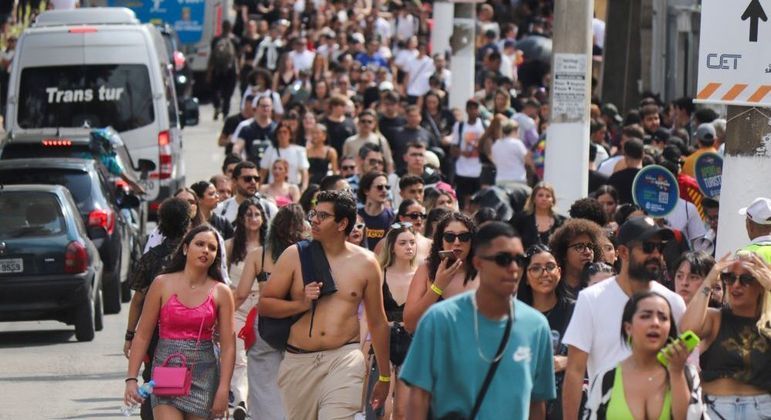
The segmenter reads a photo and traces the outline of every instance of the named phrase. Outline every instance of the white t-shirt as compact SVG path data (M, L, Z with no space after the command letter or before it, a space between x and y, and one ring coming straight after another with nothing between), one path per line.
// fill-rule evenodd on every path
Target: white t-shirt
M408 14L403 15L397 14L392 18L393 24L392 33L394 33L397 40L407 40L418 33L418 22L414 15Z
M594 38L594 44L601 48L604 48L605 30L606 26L605 22L597 18L593 18L592 26Z
M430 90L429 81L430 76L434 74L435 70L433 61L430 56L425 56L421 58L416 57L408 62L406 69L409 76L407 91L407 95L412 96L422 96Z
M510 137L506 137L495 142L492 146L492 160L496 168L496 183L509 181L526 182L525 158L528 151L523 142L519 139Z
M453 144L457 145L461 150L461 152L467 152L476 151L476 156L468 157L460 155L456 161L456 175L475 178L480 176L482 168L481 162L479 156L479 150L478 143L485 130L481 118L477 118L475 123L462 122L463 126L461 134L459 130L461 122L456 122L453 128L452 137Z
M300 185L301 181L300 171L309 169L309 164L306 153L306 149L298 145L290 145L289 147L281 149L277 149L271 146L266 149L260 162L260 168L268 171L270 173L268 182L273 182L273 177L271 171L273 163L280 158L287 160L289 164L288 182L296 185Z
M247 87L242 95L241 104L241 109L243 109L246 98L249 95L255 96L253 104L256 108L257 100L261 97L266 95L270 95L272 100L274 113L276 114L283 115L284 111L280 95L278 93L271 90L263 91L259 91L255 88L251 87Z
M705 224L701 218L697 208L693 203L686 201L679 197L677 203L672 212L665 218L669 226L672 228L680 230L688 241L690 246L694 240L704 237L707 233L707 229Z
M218 204L218 205L213 212L222 217L232 224L235 222L237 216L238 208L240 204L236 201L236 197L232 197ZM264 197L258 193L254 195L259 201L266 213L266 217L269 222L277 214L278 209L273 201Z
M400 49L395 55L394 62L401 70L406 71L407 69L407 65L418 55L418 51L416 50Z
M292 60L295 72L299 72L303 70L311 70L315 56L313 52L306 50L300 52L292 51L288 53Z
M605 175L609 177L612 175L616 164L623 159L623 156L613 156L601 162L597 168L597 172Z
M614 276L580 291L569 325L562 340L565 345L571 345L588 354L587 365L587 371L589 378L593 378L599 373L609 369L631 354L631 350L622 342L621 334L622 316L624 307L629 299L619 285ZM673 312L675 320L678 324L687 308L682 297L659 283L654 281L650 283L651 290L662 295L668 300Z

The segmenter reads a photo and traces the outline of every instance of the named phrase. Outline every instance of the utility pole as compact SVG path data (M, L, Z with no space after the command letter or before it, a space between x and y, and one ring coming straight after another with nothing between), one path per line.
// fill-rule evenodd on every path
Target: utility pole
M557 0L554 9L552 80L550 113L551 117L547 133L545 160L545 180L554 186L557 194L557 206L564 211L576 200L586 196L588 189L589 129L589 108L591 96L591 72L593 0Z
M465 111L465 102L473 96L474 90L476 38L475 34L476 4L472 2L455 2L454 7L454 17L452 25L452 35L450 39L450 46L452 50L452 55L450 63L450 68L452 75L451 88L449 94L449 109L458 108Z
M750 240L746 233L745 217L738 214L739 209L747 206L757 197L771 197L771 187L768 182L771 177L771 128L771 110L765 108L742 106L728 106L728 117L720 201L718 233L715 256L719 257L728 252L733 252L748 244Z
M450 51L450 37L452 36L454 13L454 3L449 1L440 0L433 2L433 13L434 25L431 34L431 50L433 54L439 53L444 54Z

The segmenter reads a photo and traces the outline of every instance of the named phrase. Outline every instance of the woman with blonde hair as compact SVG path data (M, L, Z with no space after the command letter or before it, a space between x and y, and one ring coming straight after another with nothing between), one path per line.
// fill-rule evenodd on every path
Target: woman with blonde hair
M523 212L515 217L513 225L521 235L524 248L537 244L548 244L551 236L562 224L567 219L556 212L556 196L554 188L550 184L543 182L539 182L533 189L524 207Z

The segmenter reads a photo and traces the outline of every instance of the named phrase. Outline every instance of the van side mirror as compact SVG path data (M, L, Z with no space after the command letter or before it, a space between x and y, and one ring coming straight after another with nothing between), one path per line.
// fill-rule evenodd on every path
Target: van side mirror
M183 127L190 126L194 126L198 125L199 121L199 108L198 99L193 97L185 98L182 104L181 117L183 123Z
M140 202L139 198L132 194L127 194L120 198L119 207L124 209L137 208L140 206Z
M147 179L148 173L153 171L156 169L156 165L153 161L146 159L139 159L138 164L137 171L141 173L140 179Z

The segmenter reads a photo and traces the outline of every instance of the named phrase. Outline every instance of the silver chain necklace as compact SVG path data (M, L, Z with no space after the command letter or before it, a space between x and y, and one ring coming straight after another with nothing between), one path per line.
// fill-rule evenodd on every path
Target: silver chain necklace
M478 307L476 299L476 292L472 297L472 303L474 311L474 327L475 337L478 353L482 360L488 363L493 363L497 362L502 358L506 351L510 340L507 340L504 347L502 351L492 359L488 359L483 353L481 348L481 344L479 338ZM513 324L514 312L514 308L512 303L510 301L510 313L509 315L512 319Z

